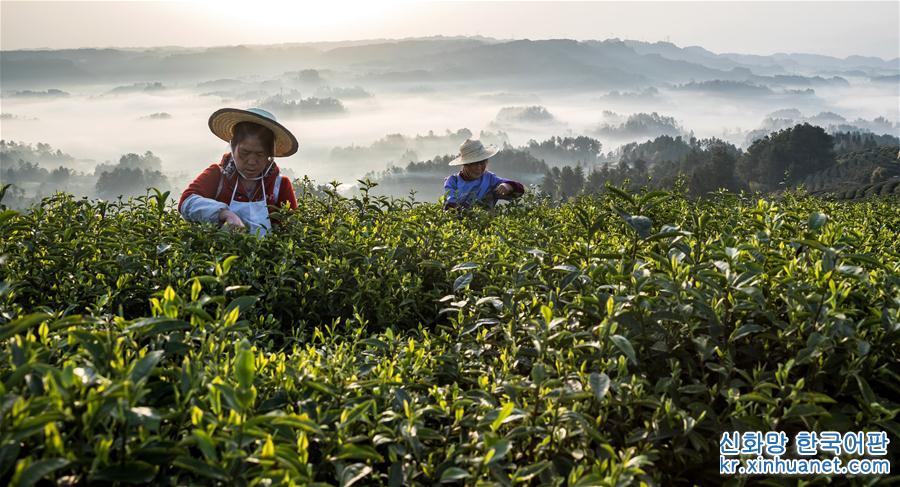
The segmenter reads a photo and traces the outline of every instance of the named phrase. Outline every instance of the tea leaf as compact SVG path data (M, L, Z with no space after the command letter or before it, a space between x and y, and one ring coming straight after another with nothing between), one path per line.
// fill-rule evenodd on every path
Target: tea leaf
M464 263L458 264L451 269L451 273L452 272L463 270L471 270L479 268L479 265L475 263L471 262L468 262Z
M808 225L811 230L816 231L820 230L824 226L828 219L828 217L824 214L819 212L815 212L809 215L808 221Z
M164 351L158 350L156 351L148 352L143 358L134 365L128 377L134 382L139 382L148 376L156 366L162 357Z
M511 447L511 443L507 439L502 439L494 443L489 450L484 460L484 464L489 464L496 463L503 459L509 451Z
M473 279L473 273L466 273L456 278L454 281L452 289L454 293L469 286Z
M355 464L348 465L342 469L340 477L340 487L348 487L362 479L372 472L372 468L362 463L357 463Z
M465 470L461 468L457 467L449 467L443 471L440 478L440 483L450 483L470 477L469 473Z
M749 393L743 394L739 397L739 400L744 401L756 402L773 405L776 404L774 400L759 393L753 392Z
M519 469L514 473L513 477L514 481L527 482L551 466L551 462L545 460Z
M759 332L763 330L761 326L754 324L747 324L741 326L732 333L729 339L731 342L736 341L743 337L750 335L750 334Z
M374 448L364 445L346 444L341 446L336 456L339 459L368 460L382 462L383 458Z
M652 221L648 217L641 215L633 215L626 218L627 223L635 230L639 237L644 238L649 237L651 234Z
M609 337L615 345L633 364L637 365L637 361L636 357L635 352L629 340L623 336L617 334Z
M193 438L206 459L213 462L218 461L218 456L216 452L215 441L211 436L204 431L199 429L193 429L192 434Z
M69 465L70 461L63 458L54 458L50 459L39 460L26 467L20 474L13 478L12 485L18 487L29 487L35 484L42 479L54 472Z
M241 296L236 298L229 303L224 312L226 315L236 310L242 311L246 311L250 309L258 300L257 296L249 296Z
M610 378L604 373L598 373L594 372L590 374L589 381L596 400L601 402L607 393L610 386Z
M503 424L505 419L509 417L513 410L514 406L513 402L507 402L500 410L497 416L491 424L491 431L497 431L502 424Z
M245 388L249 388L253 383L255 375L255 359L248 340L243 340L239 345L237 354L234 361L234 368L237 381L240 387Z

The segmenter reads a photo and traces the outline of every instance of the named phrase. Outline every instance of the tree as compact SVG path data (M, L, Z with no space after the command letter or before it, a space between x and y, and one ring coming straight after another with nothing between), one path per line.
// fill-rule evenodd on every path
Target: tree
M529 140L526 150L535 157L547 161L552 165L560 165L584 163L593 164L601 153L602 145L598 140L586 136L570 137L564 137L554 136L540 143L535 140Z
M161 172L121 166L117 166L110 171L105 171L101 173L96 182L96 193L102 197L114 198L120 195L128 196L142 194L150 187L163 188L168 185L167 179Z
M734 192L739 191L743 186L738 180L735 174L736 157L723 144L709 148L708 159L692 171L689 181L690 191L696 195L702 195L720 189L724 189Z
M610 169L606 166L604 166L599 170L595 168L588 174L585 183L585 191L589 193L600 193L605 187L605 183L610 179Z
M777 189L781 183L794 184L811 174L836 164L833 146L833 138L820 127L802 124L771 134L756 141L750 146L745 156L738 163L738 176L749 182L754 189L767 190Z
M560 170L559 185L559 198L565 200L581 192L584 186L584 170L580 167L573 168L570 166L565 166Z
M150 151L146 151L143 155L132 153L122 155L119 160L119 166L125 168L144 169L154 171L162 171L162 160Z
M73 171L69 168L61 166L52 171L49 175L48 180L53 183L60 184L64 184L71 178Z
M560 171L558 167L554 167L546 172L541 183L541 191L553 199L557 199L560 195Z

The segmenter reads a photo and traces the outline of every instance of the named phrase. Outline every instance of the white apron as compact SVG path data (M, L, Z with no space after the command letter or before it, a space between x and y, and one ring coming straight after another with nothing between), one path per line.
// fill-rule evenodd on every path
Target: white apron
M271 229L271 221L270 221L264 182L262 180L272 164L263 173L263 175L256 178L244 178L248 180L259 180L262 187L262 201L245 202L235 201L234 197L238 186L240 185L240 181L236 180L229 207L230 210L239 216L248 228L249 233L263 238ZM281 182L281 177L276 182L274 195L277 200ZM245 177L239 172L240 177Z

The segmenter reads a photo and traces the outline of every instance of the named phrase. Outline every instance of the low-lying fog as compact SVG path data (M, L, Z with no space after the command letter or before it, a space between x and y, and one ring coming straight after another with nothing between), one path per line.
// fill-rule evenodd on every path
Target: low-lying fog
M2 96L2 139L30 144L44 143L75 158L68 166L89 175L97 163L116 162L123 154L152 152L162 160L162 168L176 194L200 169L217 160L229 148L208 131L207 118L220 107L267 106L300 140L300 153L278 162L295 177L306 175L320 183L336 180L349 184L373 171L455 152L459 137L439 137L465 128L487 140L522 146L530 139L584 135L600 140L605 154L628 142L648 140L668 131L701 138L718 137L746 149L752 137L781 127L775 119L818 120L820 126L847 127L900 136L900 89L890 74L887 82L873 80L873 76L845 75L833 83L829 74L805 87L775 83L751 82L719 85L676 81L654 81L634 86L561 88L548 83L530 85L510 82L505 89L503 80L472 77L445 81L435 76L406 74L401 82L386 81L384 76L365 76L364 71L334 73L326 70L253 79L240 72L225 80L214 75L199 83L193 79L159 82L152 75L137 83L53 83L43 79L43 87L30 89L25 80L5 84ZM384 138L396 133L411 138L431 134L437 137L401 142L410 152L399 150ZM627 123L630 115L657 114L649 128L637 129ZM335 104L306 107L290 104L311 98L339 100ZM47 83L60 92L47 91Z

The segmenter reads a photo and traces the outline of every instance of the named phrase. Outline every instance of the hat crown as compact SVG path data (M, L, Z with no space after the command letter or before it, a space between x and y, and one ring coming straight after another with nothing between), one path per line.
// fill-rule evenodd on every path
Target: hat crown
M461 157L465 157L471 154L480 152L484 150L483 144L478 140L466 139L466 141L461 144L459 150Z
M467 139L459 146L459 156L449 162L450 165L462 165L486 160L498 153L500 151L494 145L484 146L480 140Z
M267 118L273 121L277 121L275 115L270 112L258 107L252 107L245 110L246 111L251 112L262 117Z

